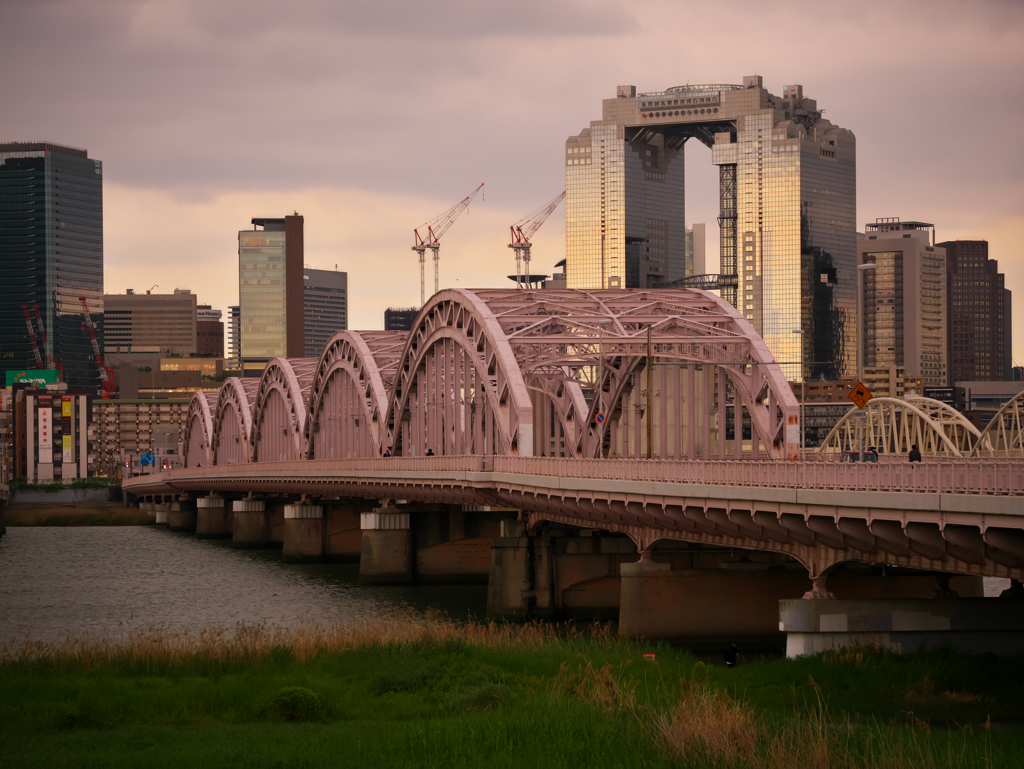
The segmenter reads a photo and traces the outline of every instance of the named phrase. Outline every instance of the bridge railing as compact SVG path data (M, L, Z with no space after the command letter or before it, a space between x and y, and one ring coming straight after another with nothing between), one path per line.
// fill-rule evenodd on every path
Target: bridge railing
M1024 495L1024 462L1001 460L950 460L908 463L856 463L700 460L694 461L607 459L579 459L496 456L491 463L496 472L576 478L682 483L712 485L803 489L1004 495Z

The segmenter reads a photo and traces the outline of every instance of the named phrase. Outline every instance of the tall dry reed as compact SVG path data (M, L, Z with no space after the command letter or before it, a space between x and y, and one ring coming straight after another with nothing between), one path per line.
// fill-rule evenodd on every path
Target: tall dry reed
M264 660L285 649L299 662L311 660L319 654L333 654L366 647L396 644L437 644L453 642L511 650L534 648L585 638L611 642L614 637L608 626L596 626L583 632L571 625L562 627L538 623L461 623L436 614L424 617L396 614L356 623L343 623L311 619L290 626L240 623L232 628L210 628L196 631L155 626L135 628L128 625L98 633L76 635L70 634L58 641L41 641L24 638L0 643L0 664L14 662L44 662L55 668L71 667L82 669L120 664L158 664L162 666L199 662L243 663Z

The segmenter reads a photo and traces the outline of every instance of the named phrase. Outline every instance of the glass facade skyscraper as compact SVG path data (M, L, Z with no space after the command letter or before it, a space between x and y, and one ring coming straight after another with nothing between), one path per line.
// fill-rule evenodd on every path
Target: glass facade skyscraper
M80 297L85 297L101 348L103 344L103 211L102 162L88 157L87 151L46 142L28 143L0 143L0 357L0 370L38 368L26 324L23 306L34 316L37 307L47 342L37 341L45 366L46 348L61 369L64 381L73 387L97 390L100 379Z
M856 368L856 257L855 136L824 119L814 100L804 98L801 85L785 86L782 98L767 92L759 76L749 76L739 85L692 85L638 95L634 86L620 86L616 98L603 101L603 118L566 142L567 281L570 288L645 288L691 276L694 267L686 258L684 161L683 145L693 138L712 148L712 162L719 167L720 284L723 294L759 332L791 378L800 377L798 361L804 361L803 377L832 379L853 374Z
M267 361L274 357L301 358L305 356L304 335L303 255L303 217L297 215L281 218L253 218L253 229L238 232L239 276L240 347L241 366L244 372L261 373Z

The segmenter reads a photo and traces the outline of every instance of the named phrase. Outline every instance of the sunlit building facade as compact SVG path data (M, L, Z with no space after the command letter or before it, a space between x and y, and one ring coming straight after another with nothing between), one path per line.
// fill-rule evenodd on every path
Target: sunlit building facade
M238 233L239 253L239 311L240 355L243 372L254 375L261 373L267 361L275 357L301 358L305 356L304 335L303 243L303 217L297 215L281 218L253 218L253 230L243 230Z
M902 367L908 376L921 376L925 387L945 387L948 379L947 350L946 254L943 248L934 246L934 225L885 217L865 226L865 234L858 239L858 263L860 267L859 366L862 370L877 367Z
M805 99L800 85L785 86L782 98L767 92L759 76L749 76L739 85L693 85L638 95L634 86L620 86L616 98L603 101L603 118L566 142L567 285L571 288L645 288L694 275L694 264L687 260L683 145L693 138L712 148L712 162L720 168L720 284L723 296L733 303L759 332L790 377L804 377L833 379L856 372L856 252L855 139L852 133L825 120L813 99Z

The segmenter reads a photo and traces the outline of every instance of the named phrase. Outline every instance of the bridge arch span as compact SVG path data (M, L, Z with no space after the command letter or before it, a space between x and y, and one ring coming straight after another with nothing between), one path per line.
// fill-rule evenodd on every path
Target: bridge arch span
M404 331L345 331L333 334L318 362L310 390L308 416L305 423L306 457L312 459L352 458L381 456L387 435L384 427L390 390L394 383L396 369L409 334Z
M648 327L651 333L652 444L649 455L655 458L730 458L747 455L757 458L795 458L799 446L798 429L799 405L783 373L759 335L735 308L711 293L694 289L648 290L541 290L516 291L480 290L472 292L487 305L503 331L529 387L551 402L535 408L535 455L597 458L601 456L647 457L646 432ZM552 435L559 422L562 435Z
M972 452L971 456L976 457L1005 458L1024 458L1024 390L1003 405L982 432L979 440Z
M213 465L213 415L216 411L216 406L219 393L210 393L196 392L190 400L183 439L184 452L184 466L189 467L207 467Z
M213 416L213 435L211 445L211 459L213 465L227 465L243 463L249 461L249 446L252 429L252 412L259 380L255 378L241 378L233 377L226 380L218 392L217 400Z
M249 461L280 461L298 459L306 456L305 430L308 398L319 359L296 359L274 358L266 366L257 388L252 414L252 423L249 447Z
M408 456L464 454L508 454L530 456L533 451L533 405L525 381L504 332L487 305L474 290L450 289L437 292L420 311L400 358L387 412L388 444L393 454Z
M926 398L912 396L905 398L876 397L868 401L864 408L851 410L836 424L818 450L819 454L830 454L874 448L882 454L908 454L915 443L923 456L959 457L968 455L980 438L980 433L965 417L941 402Z

